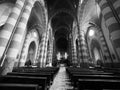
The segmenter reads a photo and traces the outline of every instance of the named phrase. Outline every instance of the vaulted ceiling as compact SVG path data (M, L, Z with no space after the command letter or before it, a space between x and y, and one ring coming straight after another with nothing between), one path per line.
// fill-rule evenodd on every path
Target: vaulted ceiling
M77 16L77 9L79 2L79 0L46 0L46 4L48 9L48 13L49 21L51 21L51 25L53 30L53 34L54 34L56 40L63 40L60 38L67 39L68 39L69 33L70 33L72 28L73 22ZM64 39L63 41L65 41Z

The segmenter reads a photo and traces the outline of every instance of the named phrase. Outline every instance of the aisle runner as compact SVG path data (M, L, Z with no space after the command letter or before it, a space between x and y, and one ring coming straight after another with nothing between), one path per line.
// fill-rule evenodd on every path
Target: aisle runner
M72 90L72 86L70 86L71 82L70 84L69 79L66 73L66 68L64 67L60 67L59 71L55 78L51 87L50 86L50 90Z

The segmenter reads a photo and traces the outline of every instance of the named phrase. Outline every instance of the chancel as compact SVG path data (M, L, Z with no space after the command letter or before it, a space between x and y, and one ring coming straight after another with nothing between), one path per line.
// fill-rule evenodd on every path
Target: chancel
M8 90L10 89L15 90L19 89L24 90L120 90L120 0L0 0L0 90Z

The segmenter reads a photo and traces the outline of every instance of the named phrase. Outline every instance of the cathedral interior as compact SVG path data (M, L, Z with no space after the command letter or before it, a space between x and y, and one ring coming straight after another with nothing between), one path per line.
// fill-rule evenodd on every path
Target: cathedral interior
M9 90L10 88L14 90L19 89L28 90L120 90L120 0L0 0L0 90Z

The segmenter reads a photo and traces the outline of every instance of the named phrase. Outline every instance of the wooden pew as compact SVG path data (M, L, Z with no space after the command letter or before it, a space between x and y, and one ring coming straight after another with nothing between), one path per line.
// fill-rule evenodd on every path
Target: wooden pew
M41 73L32 73L18 72L9 72L11 73L7 73L7 75L12 76L22 76L35 77L46 77L47 79L47 85L50 85L50 82L54 81L53 80L53 75L50 73L45 73L47 72Z
M77 83L78 83L78 79L94 79L92 80L97 79L107 79L110 80L108 79L120 80L120 76L116 76L112 73L103 72L103 71L90 70L77 68L73 69L69 68L67 71L70 75L71 80L74 87L76 87Z
M42 73L51 74L52 79L57 72L59 68L51 67L42 68L38 68L26 67L18 67L20 68L15 68L14 67L13 72L17 72L28 73Z
M55 75L59 69L57 66L57 68L55 67L47 67L43 68L33 67L20 67L18 68L14 68L12 73L8 73L7 75L20 76L27 76L32 77L30 76L39 77L47 77L47 86L50 86L52 84L53 80L53 79Z
M70 78L71 76L71 78L75 75L97 75L95 74L100 75L113 75L113 73L110 73L101 71L91 70L87 69L75 68L71 69L73 68L67 68L67 70L66 70L69 75Z
M72 79L75 79L73 80L81 78L79 79L109 79L120 80L120 76L107 75L96 75L98 74L94 75L83 75L73 74Z
M73 80L73 84L76 88L76 84L78 81L78 79L91 79L95 80L96 79L100 79L113 80L120 80L120 76L116 76L108 75L96 75L98 74L94 75L81 75L73 74L73 76L71 78L72 82Z
M115 75L112 73L105 72L103 71L99 71L86 69L75 68L75 69L68 68L67 71L67 72L71 78L73 75ZM85 71L84 72L84 70L85 70Z
M42 86L42 89L45 90L46 90L46 82L47 78L45 77L35 77L21 76L11 76L5 75L7 76L1 76L0 79L0 83L10 83L23 84L39 84L37 85Z
M60 68L48 67L44 68L40 68L36 67L37 68L29 67L20 67L18 68L14 68L12 72L47 72L55 74L58 70Z
M85 76L83 75L88 76L97 76L95 75L100 76L105 76L112 75L110 76L114 75L111 73L99 72L70 72L71 79L72 78L80 76Z
M120 75L120 68L113 68L103 67L102 71L103 70L105 72L113 73L117 75Z
M32 72L28 71L30 72L18 72L21 73L26 73L30 75L31 74L36 75L34 74L38 74L35 76L39 75L40 77L40 75L44 77L46 76L47 77L51 79L52 81L55 74L51 72L45 72L47 71L39 72Z
M53 77L57 72L59 69L58 67L48 67L42 68L34 67L36 68L30 67L21 67L17 68L14 68L12 72L18 72L22 73L20 72L25 73L45 73L43 74L47 73L45 74L51 74L52 76L50 77L54 78Z
M115 89L116 90L116 89L119 90L120 90L120 80L115 80L101 79L78 79L78 85L77 83L78 90L82 90L87 89L97 90L110 89Z
M23 90L42 90L42 87L40 85L39 88L37 84L22 84L8 83L1 83L0 86L0 90L18 90L16 89Z

